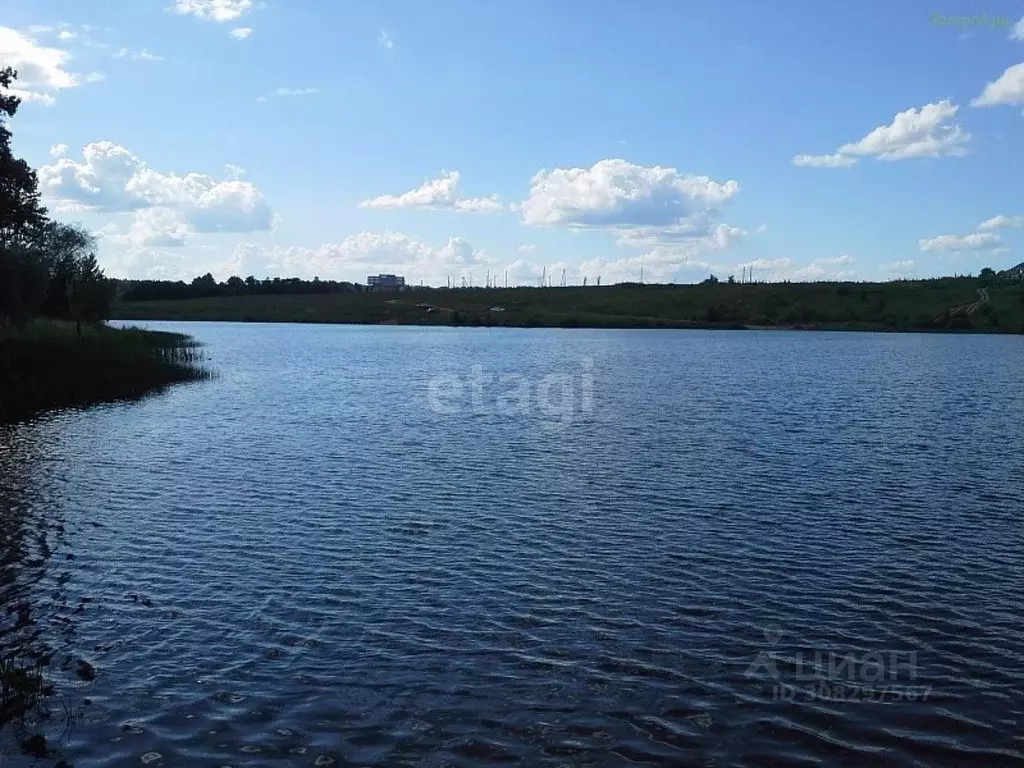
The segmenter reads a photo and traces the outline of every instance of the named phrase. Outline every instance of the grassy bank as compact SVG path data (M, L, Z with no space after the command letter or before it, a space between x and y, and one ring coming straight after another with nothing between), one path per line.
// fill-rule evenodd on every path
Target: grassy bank
M171 384L206 377L195 342L181 334L93 326L84 328L80 339L73 323L36 321L19 330L0 331L0 423L15 421L43 411L139 397Z
M124 303L114 307L114 317L127 319L508 326L515 327L677 327L688 328L785 327L862 330L969 330L1017 333L1024 330L1024 284L968 277L879 283L800 283L661 285L621 285L583 288L445 289L417 288L400 293L358 293L247 295Z

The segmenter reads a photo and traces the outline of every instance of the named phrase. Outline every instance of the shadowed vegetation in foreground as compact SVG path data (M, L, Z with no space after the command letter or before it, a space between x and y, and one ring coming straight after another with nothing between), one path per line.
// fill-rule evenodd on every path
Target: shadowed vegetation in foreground
M174 383L206 378L210 375L201 365L201 354L195 342L185 335L134 329L115 329L100 325L85 327L79 337L74 324L39 320L18 329L0 330L0 423L18 420L46 410L135 398Z
M112 316L127 319L447 325L533 327L809 328L847 330L964 331L1024 332L1024 281L1004 277L989 270L979 277L958 277L878 283L741 283L713 282L696 285L650 285L628 284L601 287L438 289L416 288L401 292L231 293L227 283L223 294L172 300L124 301L113 306ZM132 296L131 285L119 286L125 298Z

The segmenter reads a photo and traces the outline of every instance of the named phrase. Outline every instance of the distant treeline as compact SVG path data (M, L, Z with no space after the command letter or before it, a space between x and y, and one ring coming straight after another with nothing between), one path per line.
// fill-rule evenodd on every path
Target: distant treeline
M233 276L222 282L218 282L208 273L189 282L181 281L149 280L115 280L117 298L125 302L160 300L174 300L231 296L264 295L359 293L366 291L366 286L351 282L314 279L308 280L297 278L272 278L258 279L252 276L245 278Z

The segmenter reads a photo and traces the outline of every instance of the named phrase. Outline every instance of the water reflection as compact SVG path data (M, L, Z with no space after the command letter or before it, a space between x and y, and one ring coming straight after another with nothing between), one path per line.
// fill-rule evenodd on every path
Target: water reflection
M19 751L30 756L60 759L59 745L73 723L73 696L59 684L69 673L88 679L94 674L90 664L74 654L75 619L84 606L73 602L67 585L71 574L67 564L75 558L66 541L66 523L62 505L55 491L60 473L53 445L38 425L0 426L0 679L0 748L6 753Z

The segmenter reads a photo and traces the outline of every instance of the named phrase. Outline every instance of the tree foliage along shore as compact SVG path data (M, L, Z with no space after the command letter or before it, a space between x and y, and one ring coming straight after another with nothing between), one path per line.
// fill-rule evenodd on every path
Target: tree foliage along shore
M76 321L80 332L82 323L95 323L108 318L113 286L105 278L96 261L94 237L84 228L52 221L40 201L36 172L23 160L14 156L11 145L12 134L7 124L20 107L20 99L10 92L18 73L8 66L0 71L0 329L12 325L21 327L30 318L43 317Z
M36 173L25 161L13 156L8 120L16 114L20 100L10 92L17 72L9 68L0 70L0 424L26 418L46 410L140 396L174 382L201 378L208 375L198 364L200 357L192 341L183 335L108 328L102 321L108 318L115 284L105 278L95 259L95 239L87 229L50 220L40 202ZM4 724L0 701L0 728Z

